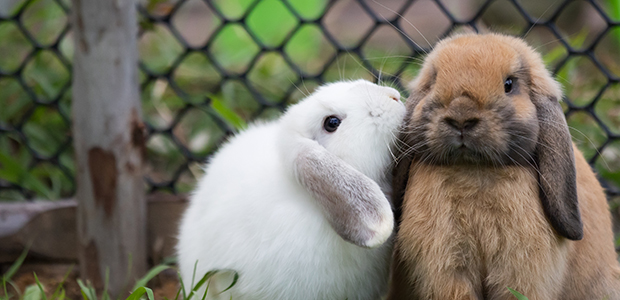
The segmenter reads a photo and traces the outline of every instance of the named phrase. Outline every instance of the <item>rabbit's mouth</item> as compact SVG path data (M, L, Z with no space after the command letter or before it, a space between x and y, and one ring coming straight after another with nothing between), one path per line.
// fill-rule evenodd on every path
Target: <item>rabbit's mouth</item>
M500 163L504 161L501 154L490 152L473 148L470 146L468 147L464 142L459 145L446 145L438 147L432 147L422 154L421 160L436 165L490 165Z
M464 165L489 166L498 167L512 165L522 165L527 166L533 164L533 145L529 139L516 137L509 134L501 138L494 136L495 132L459 132L453 131L428 132L420 135L419 145L425 145L420 147L417 155L420 161L430 164L437 165Z

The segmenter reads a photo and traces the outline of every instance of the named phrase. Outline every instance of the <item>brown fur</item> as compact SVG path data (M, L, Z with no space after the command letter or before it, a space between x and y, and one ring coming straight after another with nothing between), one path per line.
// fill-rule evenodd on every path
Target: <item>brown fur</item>
M389 299L514 299L506 287L515 289L532 299L620 299L620 272L613 244L610 215L604 192L583 156L570 142L568 130L557 101L561 96L560 88L545 69L539 56L520 39L493 34L460 36L440 42L427 59L420 74L413 84L404 134L401 138L410 148L404 150L395 170L394 185L395 203L403 195L402 216L396 240L391 289ZM455 134L448 122L462 125L475 119L474 129L460 129L465 150L451 149ZM505 93L503 82L510 75L517 83L515 92Z

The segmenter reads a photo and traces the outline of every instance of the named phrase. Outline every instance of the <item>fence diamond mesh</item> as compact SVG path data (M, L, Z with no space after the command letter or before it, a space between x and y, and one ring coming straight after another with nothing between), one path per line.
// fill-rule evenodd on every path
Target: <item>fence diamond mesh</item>
M272 0L145 0L138 3L140 30L138 37L143 114L149 133L147 144L148 168L144 183L148 191L188 192L201 172L201 165L229 135L247 126L248 122L275 118L289 105L301 99L321 83L341 79L364 78L396 87L406 96L406 85L416 74L424 56L438 40L455 32L501 32L522 36L544 54L545 61L564 87L566 95L563 103L574 140L599 174L612 199L619 199L620 171L620 2L612 0L569 1L465 0L342 0L338 1ZM73 196L75 188L71 133L71 62L73 43L69 20L70 0L6 0L0 7L0 200L18 201L39 198L55 199Z

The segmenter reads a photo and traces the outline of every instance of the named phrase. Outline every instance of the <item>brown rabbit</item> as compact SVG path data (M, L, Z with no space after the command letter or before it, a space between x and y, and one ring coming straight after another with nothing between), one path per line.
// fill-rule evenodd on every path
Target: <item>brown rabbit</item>
M390 299L514 299L506 287L512 288L532 299L620 299L620 270L614 249L610 215L604 192L582 154L573 146L559 100L562 95L560 87L545 68L540 56L521 39L497 34L456 36L440 42L428 56L419 75L413 83L401 140L407 144L395 169L394 200L403 199L401 223L397 234Z

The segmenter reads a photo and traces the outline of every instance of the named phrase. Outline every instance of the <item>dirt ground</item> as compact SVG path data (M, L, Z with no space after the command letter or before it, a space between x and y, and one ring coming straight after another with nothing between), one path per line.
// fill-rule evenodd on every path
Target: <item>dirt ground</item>
M66 280L63 285L66 294L66 298L76 300L83 299L79 286L76 280L79 276L77 269L77 265L63 264L25 264L21 266L17 273L13 276L12 280L19 289L19 293L23 293L28 286L36 284L34 274L35 272L39 280L43 285L47 296L52 295L61 282L65 275L69 272ZM179 284L175 270L166 270L153 279L148 286L153 289L154 295L156 299L174 299L179 288ZM9 294L15 294L13 289L9 286L7 287ZM0 297L5 293L0 290ZM10 299L18 299L16 296Z

